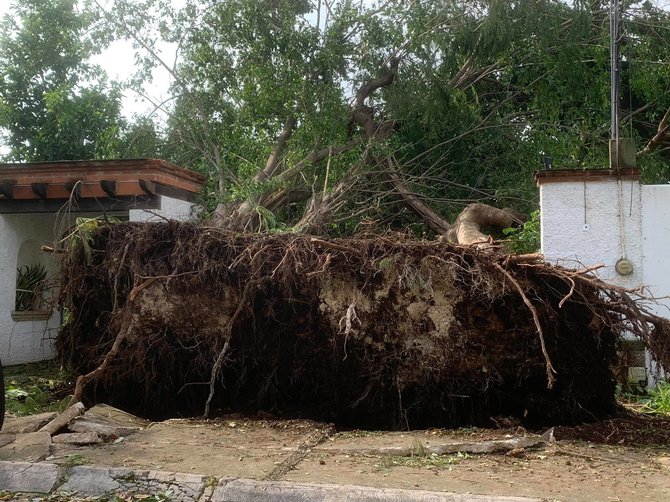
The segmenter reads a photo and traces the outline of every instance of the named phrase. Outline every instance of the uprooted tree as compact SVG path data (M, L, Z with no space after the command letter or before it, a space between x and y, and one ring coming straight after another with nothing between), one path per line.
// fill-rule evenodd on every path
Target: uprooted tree
M615 411L614 351L625 332L642 339L662 368L670 369L670 323L651 314L633 292L597 281L588 270L564 270L544 263L535 255L504 255L475 247L413 240L404 235L367 236L362 238L333 239L291 234L251 235L177 222L104 224L63 250L63 301L70 313L58 339L60 356L79 374L74 398L92 402L103 400L149 417L164 417L178 413L210 415L214 411L254 412L261 410L281 416L311 417L351 426L397 428L429 426L491 425L490 417L511 415L531 425L580 422L606 417Z
M451 224L413 193L402 178L397 159L393 154L378 156L373 153L377 143L386 140L393 131L393 121L376 122L374 108L365 104L374 92L385 87L392 85L397 71L399 60L394 58L381 76L364 84L357 92L350 115L350 131L358 137L350 137L345 145L325 148L310 154L305 163L314 164L327 158L329 163L333 156L362 145L365 149L357 165L349 169L331 190L315 191L310 195L303 214L293 227L296 231L312 234L322 233L336 210L347 201L357 184L365 183L364 173L373 171L377 177L385 178L389 185L389 191L399 194L405 204L433 230L446 237L449 242L464 244L484 243L487 239L483 227L509 228L524 217L510 209L500 209L481 203L470 203ZM245 231L257 231L261 225L261 213L258 209L275 212L286 196L276 189L270 188L255 195L252 199L236 204L218 204L215 215L218 225L224 228ZM254 175L253 182L259 183L271 180L276 172L288 141L297 125L295 116L289 115L267 161L265 168ZM301 163L278 175L284 182L289 177L285 174L293 172L290 177L299 175Z

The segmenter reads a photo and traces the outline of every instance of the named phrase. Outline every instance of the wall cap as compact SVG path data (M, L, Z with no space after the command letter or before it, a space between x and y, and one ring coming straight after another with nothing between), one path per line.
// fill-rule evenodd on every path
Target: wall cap
M589 182L604 181L628 180L639 181L640 177L640 172L639 168L628 168L624 169L570 169L546 170L536 171L534 175L537 186L548 183L572 182L579 181Z

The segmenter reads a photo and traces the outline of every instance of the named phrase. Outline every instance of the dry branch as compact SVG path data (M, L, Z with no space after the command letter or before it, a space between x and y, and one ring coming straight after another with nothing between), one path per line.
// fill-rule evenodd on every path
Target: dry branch
M503 268L500 264L496 263L495 267L499 269L510 281L519 293L525 304L531 312L533 320L535 324L540 341L543 356L546 364L547 384L547 389L553 389L556 379L554 375L556 371L553 366L549 355L547 351L543 330L536 308L530 301L519 283L508 271Z
M649 154L655 150L670 138L669 132L670 128L670 107L665 113L658 125L657 131L653 137L649 141L642 150L637 153L638 156Z

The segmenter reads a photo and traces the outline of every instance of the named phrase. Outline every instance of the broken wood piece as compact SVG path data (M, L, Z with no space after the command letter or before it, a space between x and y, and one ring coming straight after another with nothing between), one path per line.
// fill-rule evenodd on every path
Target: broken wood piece
M511 263L543 262L544 260L544 255L541 253L530 253L528 254L516 254L518 255L511 254L506 256L505 261Z
M460 453L467 453L478 454L507 452L534 447L544 443L553 443L555 439L553 433L555 429L551 428L541 435L524 436L507 439L466 443L462 442L427 445L421 445L421 453L425 455L444 455ZM380 456L414 456L418 453L415 444L406 446L392 446L372 448L342 448L327 446L314 448L315 451L320 450L331 453L354 454Z
M65 251L64 249L57 249L51 246L43 245L42 245L40 249L44 252L51 253L58 253L62 254L66 252Z
M61 429L65 427L77 417L85 412L85 407L82 402L77 402L40 429L39 432L48 432L52 436Z
M96 432L86 432L82 433L64 433L56 435L52 438L52 442L56 444L88 445L93 444L98 444L103 442L103 438Z

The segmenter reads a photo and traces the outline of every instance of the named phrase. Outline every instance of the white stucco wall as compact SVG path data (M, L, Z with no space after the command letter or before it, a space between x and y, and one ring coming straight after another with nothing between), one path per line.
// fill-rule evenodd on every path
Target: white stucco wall
M642 234L643 238L644 281L653 296L657 298L657 304L651 306L657 315L670 318L670 185L648 185L642 186L643 204ZM657 366L647 353L646 362L652 383L656 382L660 376Z
M37 248L28 250L34 259L44 264L49 275L57 272L57 261L54 256L38 250L42 244L52 245L56 218L53 214L0 214L0 355L3 365L10 365L44 360L54 357L54 342L60 323L60 313L55 311L49 320L32 320L15 322L10 315L15 306L16 269L19 265L18 257L22 244L28 241ZM29 256L26 261L32 261Z
M542 250L547 261L570 267L592 266L600 263L606 266L595 273L605 281L627 287L645 286L647 294L656 298L656 303L650 303L649 308L659 315L670 319L670 189L670 185L641 185L635 181L618 182L614 179L595 181L548 182L540 185L541 200ZM622 241L625 245L625 256L634 263L634 273L628 276L620 276L614 268L623 251ZM649 383L654 386L660 376L654 363L646 354ZM624 237L621 241L622 228Z
M40 320L14 321L11 314L15 307L16 270L19 265L19 253L23 244L24 264L39 262L45 264L49 273L56 274L58 267L58 262L55 256L39 251L41 244L52 245L56 236L62 235L77 217L94 217L100 214L82 213L72 214L69 221L49 213L40 214L28 213L26 214L0 214L0 355L3 365L10 365L45 360L55 357L54 341L57 335L61 320L60 312L55 311L49 320ZM117 216L128 216L131 221L159 221L165 219L189 220L194 216L194 204L161 195L161 208L157 210L132 210L127 213L108 213Z
M571 268L579 268L601 264L605 266L596 272L603 280L626 287L636 287L644 283L644 272L641 231L642 213L642 200L640 184L636 181L625 180L621 182L613 179L604 181L589 181L549 182L540 184L541 212L541 229L542 251L547 261ZM620 276L615 269L615 264L623 255L634 264L634 272L628 276Z
M187 221L192 219L195 213L196 205L192 203L161 195L160 198L160 209L144 210L129 210L129 217L130 221L138 221L142 222L155 221L159 221L167 219L172 219L182 221Z
M664 317L670 318L670 298L662 298L670 296L670 185L642 185L643 205L642 234L643 239L644 283L658 300L658 304L653 307L656 313Z

